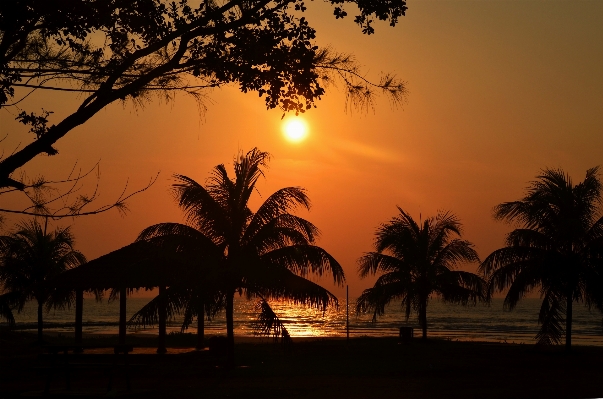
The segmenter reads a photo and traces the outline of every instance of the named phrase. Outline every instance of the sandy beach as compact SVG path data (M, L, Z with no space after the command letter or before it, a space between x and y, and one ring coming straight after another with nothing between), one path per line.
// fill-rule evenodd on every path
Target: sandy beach
M210 351L194 351L190 342L195 336L168 336L168 355L154 354L155 337L129 337L129 342L139 350L131 355L131 362L139 365L131 370L132 391L127 392L124 380L116 375L113 391L106 392L107 377L103 373L82 371L72 374L72 392L66 392L64 380L59 374L51 381L51 396L92 397L117 396L148 398L181 397L225 398L230 397L261 398L371 398L376 397L425 398L590 398L603 396L600 378L603 373L603 347L576 346L569 355L560 347L539 348L532 345L522 345L430 340L426 342L416 339L408 343L400 343L395 338L356 338L349 341L337 338L296 338L288 350L266 338L238 338L236 344L236 369L224 368L224 356ZM34 343L36 338L31 334L4 332L0 339L0 397L39 396L44 388L44 376L34 372L42 349ZM85 336L84 345L108 346L117 338ZM57 344L70 342L72 337L48 335L47 342Z

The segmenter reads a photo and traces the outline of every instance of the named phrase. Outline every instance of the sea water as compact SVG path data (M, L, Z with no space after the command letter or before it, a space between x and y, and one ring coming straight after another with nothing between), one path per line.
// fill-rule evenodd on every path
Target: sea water
M541 301L535 297L521 300L513 311L503 309L503 299L493 299L489 305L464 306L446 303L436 299L429 301L427 314L428 324L428 336L452 340L466 340L508 343L533 343L539 327L537 320ZM338 307L332 307L325 311L294 305L287 302L271 302L272 308L283 322L292 337L345 337L348 309L344 298ZM401 305L393 303L386 307L384 315L378 317L376 322L372 322L372 314L357 315L354 309L355 301L349 301L349 329L351 337L368 336L398 336L400 326L415 327L415 336L421 334L415 313L407 322ZM109 302L105 300L98 302L91 298L85 298L83 309L84 332L92 334L116 334L118 329L119 301ZM599 311L575 304L572 328L572 339L574 344L603 346L603 318ZM254 336L253 322L257 316L256 302L236 297L234 314L235 336ZM73 331L75 312L73 309L53 310L44 314L44 329L67 333ZM15 314L18 329L34 331L37 327L37 308L34 302L29 302L21 313ZM223 312L205 323L205 331L207 335L225 334L225 318ZM127 298L127 320L148 302L151 298ZM157 334L157 326L136 327L132 326L128 333L147 334ZM176 317L168 322L168 331L181 331L181 317ZM186 331L196 333L196 323Z

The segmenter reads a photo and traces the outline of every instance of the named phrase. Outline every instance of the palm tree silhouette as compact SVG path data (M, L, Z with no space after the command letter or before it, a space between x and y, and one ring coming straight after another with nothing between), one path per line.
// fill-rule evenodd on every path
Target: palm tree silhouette
M417 313L424 340L427 336L427 309L429 300L432 294L437 294L445 301L466 304L470 301L474 303L485 298L485 282L478 275L465 271L453 270L459 262L480 262L471 242L461 239L461 224L454 214L447 212L439 212L436 217L427 218L422 224L417 224L410 215L399 207L399 215L379 227L376 232L375 251L367 253L359 259L359 273L361 277L382 273L373 287L365 290L357 301L357 312L373 311L373 320L385 313L385 306L393 300L400 299L404 307L407 321L412 311Z
M479 269L489 278L490 293L509 288L504 303L505 307L513 309L521 298L534 289L538 289L543 300L538 319L541 326L536 338L540 344L560 343L565 329L566 349L571 350L572 307L575 300L603 310L603 218L600 210L602 185L598 175L599 167L588 169L584 181L574 185L569 175L558 169L545 169L530 185L525 196L521 200L499 204L494 210L494 218L521 225L506 236L506 246L493 252L483 262ZM563 329L563 318L566 322Z
M46 283L65 271L86 262L84 255L73 248L75 241L69 227L63 228L57 228L54 232L46 233L46 224L43 228L37 221L23 222L17 225L17 231L8 235L0 236L0 279L7 294L12 296L12 303L16 304L18 311L21 311L26 301L36 299L38 306L37 312L38 322L38 341L43 343L43 307L48 311L52 308L61 308L72 305L74 298L74 292L67 290L57 290Z
M197 292L203 291L206 298L222 297L226 314L229 363L234 361L234 340L233 303L235 292L246 293L248 298L258 298L264 301L271 298L287 299L294 303L320 307L324 309L329 305L337 303L337 298L321 286L305 278L309 274L321 275L329 272L336 283L341 285L344 280L344 272L338 262L323 249L313 244L319 232L311 222L289 213L299 207L310 209L310 202L303 188L295 187L283 188L270 195L254 213L249 207L249 200L269 158L269 154L255 148L244 155L240 154L234 161L234 176L232 180L223 164L216 166L205 187L188 177L180 175L175 176L178 182L172 186L178 203L185 213L187 224L163 223L149 227L140 234L139 239L149 240L166 239L178 243L181 252L185 253L187 258L196 263L199 278L190 281L205 281L205 286ZM264 316L268 314L266 306L262 305Z

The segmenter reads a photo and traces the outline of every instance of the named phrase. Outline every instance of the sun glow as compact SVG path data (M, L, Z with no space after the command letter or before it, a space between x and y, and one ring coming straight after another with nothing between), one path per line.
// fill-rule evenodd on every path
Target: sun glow
M284 121L283 126L283 132L287 140L295 143L303 141L307 137L308 133L308 127L306 122L302 118L298 117L292 117Z

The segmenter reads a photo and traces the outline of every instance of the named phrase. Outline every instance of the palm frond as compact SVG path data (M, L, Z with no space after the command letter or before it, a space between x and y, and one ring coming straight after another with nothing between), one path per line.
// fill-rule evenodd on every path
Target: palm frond
M292 245L305 245L312 244L315 238L318 234L318 229L310 222L302 218L289 214L285 214L275 218L261 227L254 235L245 234L241 244L245 246L252 247L260 253L264 253L279 248Z
M594 307L603 313L603 289L600 288L603 287L603 239L599 248L600 252L599 256L591 260L589 267L585 268L583 275L583 279L584 303L589 309Z
M547 235L539 231L531 229L519 228L515 229L506 236L505 240L508 247L515 247L538 248L545 250L553 249L554 244Z
M256 309L258 312L258 318L253 322L252 327L255 335L273 336L275 340L281 339L282 343L285 345L291 344L292 340L283 322L281 321L265 299L260 299L256 305Z
M8 292L0 295L0 318L4 318L11 328L15 326L15 321L14 317L13 310L17 310L19 311L22 309L24 301L20 292Z
M539 315L538 321L541 326L535 338L539 345L543 345L560 344L564 330L562 323L565 312L565 308L562 301L556 293L549 292L543 299Z
M449 243L454 240L451 238L454 236L461 237L462 226L457 216L448 211L439 211L435 218L426 218L422 231L425 238L429 256L435 257L438 252Z
M410 305L409 299L413 297L413 287L398 280L386 282L388 274L380 277L373 287L364 290L358 298L356 302L356 313L358 314L370 312L373 313L373 321L376 321L377 317L385 314L385 308L392 300L401 299L403 304L407 303ZM406 316L407 320L410 313L410 306Z
M174 287L168 287L163 293L156 296L138 311L134 313L128 322L129 325L134 326L152 326L159 322L159 309L163 306L166 312L166 317L169 319L181 314L185 310L190 294L187 290Z
M75 291L62 289L53 289L49 294L45 302L44 306L46 311L48 312L53 309L61 309L59 310L70 309L75 303Z
M542 259L547 253L539 248L527 247L504 247L492 252L480 265L478 271L490 279L492 285L501 290L505 289L510 283L510 282L521 269L518 269L524 265L534 264L530 262L540 259L539 264L542 263ZM497 273L496 279L492 276ZM503 269L502 272L496 272Z
M295 210L299 205L310 210L310 201L304 189L299 187L287 187L279 190L272 194L258 209L253 216L247 227L243 241L249 241L262 227L283 215ZM310 232L317 233L315 226Z
M192 324L195 317L205 317L209 320L213 318L225 308L225 296L218 292L210 292L199 290L190 290L190 295L184 303L185 307L183 314L183 320L181 330L183 333Z
M345 280L344 271L340 264L327 251L320 247L311 245L292 245L286 247L280 248L261 255L260 259L267 265L272 265L284 268L300 275L305 276L311 273L318 276L325 274L330 274L336 284L342 285ZM271 267L265 270L273 270Z
M466 240L454 239L446 242L443 242L439 249L433 249L433 264L443 266L450 269L454 268L456 264L463 262L472 263L480 261L477 253L474 248L472 243Z
M583 244L586 247L592 245L593 248L600 248L602 247L600 242L603 237L603 216L599 217L601 218L596 219L588 229L585 234Z
M173 184L173 191L178 201L178 205L184 210L187 222L207 236L214 239L224 236L230 225L228 218L226 217L224 208L210 191L189 177L181 175L174 176L178 183Z
M399 207L400 215L391 219L389 223L382 224L377 230L375 240L375 251L380 252L388 250L392 252L397 257L404 258L407 251L413 251L416 246L412 244L419 242L419 238L421 233L421 229L412 218Z
M389 255L377 252L370 252L363 255L358 261L359 266L358 271L361 277L365 277L369 275L373 275L379 272L389 272L397 270L406 270L410 274L412 273L411 266L403 260Z
M270 299L284 299L296 304L317 308L324 311L330 306L338 306L338 300L336 296L318 284L297 275L288 270L277 269L257 279L253 275L245 281L244 288L253 296Z
M446 272L438 275L438 279L436 283L437 291L442 297L443 301L458 303L465 305L470 302L475 304L479 301L485 301L487 298L487 283L480 277L472 273L464 271L455 271Z

